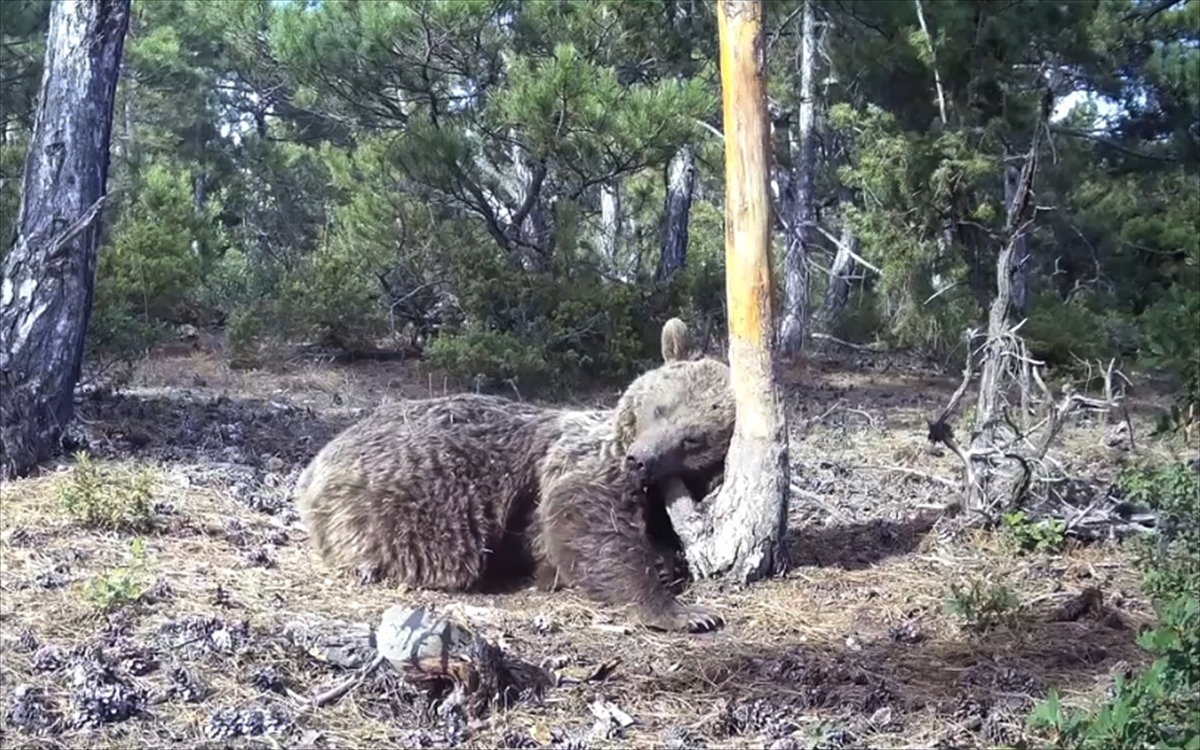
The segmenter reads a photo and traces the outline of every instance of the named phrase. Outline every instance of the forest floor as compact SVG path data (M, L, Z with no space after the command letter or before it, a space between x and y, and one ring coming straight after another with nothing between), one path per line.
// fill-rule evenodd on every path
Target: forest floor
M273 371L230 371L208 347L189 354L148 358L119 393L82 397L73 431L108 478L149 470L159 530L138 534L86 530L70 521L60 502L64 487L78 486L68 459L40 476L8 483L0 496L0 739L2 747L153 747L167 744L287 747L455 746L500 747L991 747L1020 740L1029 709L1053 686L1071 703L1100 698L1116 672L1145 663L1134 637L1153 618L1125 549L1114 543L1072 546L1056 554L1021 553L1002 531L941 542L931 531L935 506L947 502L960 470L955 457L926 452L926 422L947 400L958 379L884 354L815 361L788 377L795 489L788 523L795 567L785 576L742 588L714 580L694 584L683 598L719 609L727 625L714 633L687 636L621 628L618 615L570 591L461 596L395 590L331 575L311 551L288 494L306 461L339 430L379 403L444 390L405 363L295 364ZM303 702L351 677L305 636L345 622L374 627L390 605L454 607L471 627L515 658L583 676L619 657L604 678L567 681L467 726L410 695L387 666L339 699L317 709ZM1059 454L1069 470L1104 484L1123 463L1183 455L1184 448L1149 436L1160 400L1150 388L1135 388L1129 399L1137 439L1131 452L1104 447L1103 426L1082 418L1068 428ZM953 585L969 586L1005 586L1014 598L994 608L995 622L983 632L946 606ZM622 710L634 722L612 734L583 739L597 720L589 708L599 701ZM1104 593L1103 605L1071 621L1053 616L1061 605L1091 586ZM210 739L213 728L238 726L284 730L224 741ZM77 728L72 720L108 714L100 728ZM612 405L616 390L575 401ZM140 558L130 562L133 539L145 543Z

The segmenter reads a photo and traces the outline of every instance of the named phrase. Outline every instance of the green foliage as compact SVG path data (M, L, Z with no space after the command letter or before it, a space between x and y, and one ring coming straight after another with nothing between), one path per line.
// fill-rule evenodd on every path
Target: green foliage
M1015 593L1008 587L1003 584L992 584L973 577L965 587L953 582L950 586L950 594L945 602L945 608L948 613L959 618L967 629L981 633L1011 621L1020 603Z
M112 306L144 320L183 321L200 282L201 258L193 247L214 234L211 225L214 206L197 215L193 206L191 180L187 174L174 165L154 163L143 171L135 201L127 207L115 225L109 242L99 253L96 284L96 307Z
M427 352L429 363L456 375L476 377L482 376L490 381L511 380L522 382L545 379L549 374L549 366L543 354L535 348L523 343L507 332L477 331L458 335L440 336L432 341Z
M124 383L132 374L135 364L154 346L167 338L169 327L161 321L147 320L121 307L104 303L94 306L89 322L85 342L85 356L94 369L94 375L107 378L109 383L118 385Z
M1200 748L1200 726L1195 721L1200 712L1200 514L1200 478L1194 470L1181 463L1159 467L1127 469L1117 480L1130 502L1147 505L1159 512L1158 539L1141 545L1138 563L1143 572L1143 586L1153 601L1158 620L1157 625L1138 636L1138 643L1155 658L1148 668L1131 677L1119 676L1105 703L1071 710L1063 706L1053 690L1028 719L1031 726L1049 733L1057 747L1145 747L1191 749Z
M365 272L358 256L342 243L326 243L294 272L285 276L281 298L282 318L293 332L316 337L323 344L351 351L369 348L387 329L384 306L380 304L379 284Z
M85 527L109 530L128 530L141 531L152 528L155 518L153 501L156 487L155 475L147 469L132 472L116 467L102 467L94 464L86 453L80 452L75 455L76 461L69 474L62 480L57 489L58 501L71 519Z
M1153 599L1166 599L1184 595L1200 599L1200 484L1200 478L1195 470L1182 463L1175 463L1160 467L1124 469L1116 480L1130 502L1152 508L1158 515L1156 540L1140 545L1139 564L1144 573L1144 587Z
M591 380L626 377L641 368L656 350L656 328L666 317L651 298L643 298L638 287L605 281L590 275L564 281L548 276L533 276L498 263L487 273L475 265L471 280L463 279L459 300L469 326L463 334L440 334L428 347L430 362L456 375L501 380L516 378L518 382L577 382L586 375Z
M1080 360L1091 361L1110 355L1112 351L1101 314L1088 304L1091 300L1090 295L1077 295L1064 302L1054 294L1043 293L1034 296L1028 310L1026 323L1022 330L1032 355L1051 366L1073 365Z
M1145 333L1146 349L1143 355L1146 362L1174 372L1181 379L1184 403L1200 405L1200 253L1199 238L1193 234L1188 255L1176 272L1178 280L1147 308L1140 320Z
M1058 519L1047 519L1037 523L1029 522L1024 511L1018 510L1003 514L1003 519L1008 533L1023 551L1058 553L1065 547L1065 523Z
M232 364L266 363L295 342L320 342L348 350L393 345L426 346L432 363L468 378L521 381L626 376L655 359L657 325L676 313L719 340L724 332L724 171L714 7L702 2L435 0L418 3L135 1L115 113L105 232L87 348L89 359L129 363L171 323L226 324ZM961 360L964 329L982 324L993 295L1006 218L1004 166L1025 149L1041 115L1047 70L1071 70L1070 82L1091 95L1050 129L1034 185L1039 209L1029 232L1027 325L1033 353L1056 366L1118 355L1176 374L1190 400L1200 399L1200 199L1197 73L1200 16L1193 2L1141 16L1132 0L1098 3L944 1L926 6L924 31L912 3L821 3L822 53L818 58L820 144L815 185L821 231L809 261L825 269L843 219L855 230L861 256L879 271L859 269L834 335ZM11 235L41 69L48 1L16 3L1 19L0 255ZM798 107L797 2L768 3L768 83L774 117L773 167L782 188L794 156ZM665 285L650 280L659 263L670 161L685 144L697 156L686 268ZM809 302L814 311L825 280L817 274Z
M995 174L995 159L971 147L960 134L923 135L904 130L896 116L872 105L858 111L842 103L830 108L830 121L836 127L859 132L856 164L839 169L841 182L877 197L868 207L847 207L846 218L857 233L864 258L882 270L871 291L887 330L881 332L894 344L943 355L958 346L964 329L978 319L983 311L971 294L969 269L963 257L945 245L941 215L946 204L963 201L967 186ZM974 206L974 222L997 213L985 204Z
M145 546L142 538L136 538L131 541L129 556L131 560L128 565L118 567L88 581L84 589L84 597L101 611L110 611L138 602L146 589L147 583L145 572Z

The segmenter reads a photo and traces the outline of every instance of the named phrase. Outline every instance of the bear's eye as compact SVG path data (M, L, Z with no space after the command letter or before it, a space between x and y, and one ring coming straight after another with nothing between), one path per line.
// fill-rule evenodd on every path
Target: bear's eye
M683 441L683 446L685 450L694 450L700 448L702 445L702 441L696 437L686 437Z

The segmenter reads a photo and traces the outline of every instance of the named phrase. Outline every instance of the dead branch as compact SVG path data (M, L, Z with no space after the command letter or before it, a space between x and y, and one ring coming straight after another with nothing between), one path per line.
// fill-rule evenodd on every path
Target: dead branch
M845 467L853 470L858 469L900 473L916 477L941 484L951 489L957 490L959 487L958 483L946 478L936 475L904 467L887 465L862 465Z
M845 341L827 334L816 332L812 332L809 337L829 341L840 346L852 349L856 351L871 353L876 353L870 347Z
M377 669L383 664L385 658L381 655L377 655L372 661L357 674L335 685L329 689L313 697L310 702L313 707L323 707L337 701L359 685Z

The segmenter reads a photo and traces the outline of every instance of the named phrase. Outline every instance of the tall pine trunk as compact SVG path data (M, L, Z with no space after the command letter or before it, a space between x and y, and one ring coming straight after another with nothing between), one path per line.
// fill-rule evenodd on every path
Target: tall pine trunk
M130 0L56 0L50 13L45 62L32 141L26 161L15 243L3 262L0 295L0 469L13 476L23 476L54 453L73 411L73 392L81 371L84 341L92 304L96 250L100 235L100 213L106 190L114 98L130 11Z
M808 317L808 257L815 238L816 215L815 202L815 63L816 59L815 10L811 0L805 0L802 15L801 62L801 88L799 95L798 141L792 175L793 196L785 247L784 315L780 331L780 343L783 356L790 358L802 351L805 342Z
M770 239L769 139L764 80L764 43L761 25L763 0L717 0L725 139L726 179L726 282L729 316L729 356L737 422L726 462L725 482L720 490L699 508L686 497L668 505L672 523L683 544L689 568L698 578L728 573L746 582L786 568L788 556L784 544L789 485L786 417L776 376L773 286Z
M656 277L660 281L668 280L675 272L685 267L689 230L689 223L696 178L695 151L689 143L681 147L676 153L668 166L662 246Z

